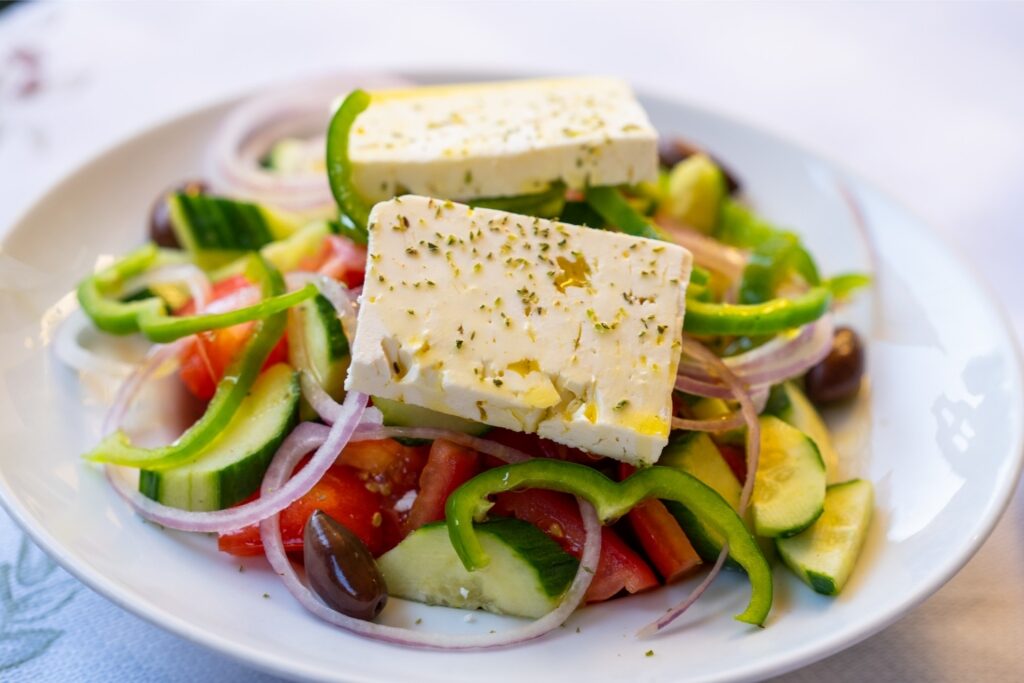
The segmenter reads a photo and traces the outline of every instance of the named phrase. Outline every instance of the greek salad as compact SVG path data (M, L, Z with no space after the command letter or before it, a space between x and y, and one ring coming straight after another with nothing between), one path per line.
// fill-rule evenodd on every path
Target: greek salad
M703 575L688 598L640 631L641 636L664 629L696 601L722 569L745 573L751 590L739 621L765 627L773 604L773 563L781 563L819 594L838 595L853 571L873 514L872 484L847 473L819 409L855 399L863 380L864 348L856 331L836 325L832 312L870 282L862 273L823 275L798 234L770 223L742 200L742 182L709 152L679 138L658 135L628 85L615 79L588 77L350 91L328 107L267 110L242 104L214 141L205 180L186 182L157 199L145 243L81 281L77 301L96 328L111 335L140 335L153 344L123 384L107 416L104 436L83 458L102 467L114 488L139 515L169 529L216 534L218 549L233 556L263 556L298 601L315 616L357 634L407 646L459 649L505 646L544 636L581 607ZM144 386L169 369L186 389L199 416L170 443L144 445L133 435L129 409ZM455 635L378 622L389 597L520 617L525 621L505 631Z

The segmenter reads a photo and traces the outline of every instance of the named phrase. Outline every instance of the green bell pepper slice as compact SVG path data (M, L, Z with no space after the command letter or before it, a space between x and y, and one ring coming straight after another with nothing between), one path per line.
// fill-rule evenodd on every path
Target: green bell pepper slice
M284 333L287 321L284 310L274 312L256 323L256 328L241 352L228 367L203 415L172 444L155 448L144 448L133 445L125 433L119 430L108 436L98 445L84 456L86 460L147 469L160 469L176 465L194 456L222 432L251 388L267 358ZM253 263L264 296L276 295L284 291L285 286L281 274L260 257L256 256Z
M340 208L361 230L365 230L368 223L370 208L352 183L352 166L349 158L350 138L351 130L357 117L370 106L371 96L365 91L356 88L346 97L335 113L328 128L326 150L326 166L330 188Z
M542 192L502 197L491 197L468 200L466 203L473 207L494 209L519 214L545 218L556 218L561 214L565 206L565 184L557 180Z
M78 287L77 296L82 308L98 328L109 333L123 335L138 331L138 316L143 315L153 316L167 313L163 299L152 297L131 301L119 301L114 298L119 292L124 282L148 270L159 262L160 251L154 244L149 243L105 269L83 280Z
M161 251L149 243L107 268L83 280L78 287L77 294L81 307L99 329L114 334L122 335L140 332L153 342L166 343L203 331L225 328L241 323L266 318L316 295L316 287L310 284L299 290L288 293L280 292L253 305L222 313L187 316L170 316L165 301L155 296L132 301L121 301L116 298L125 281L161 263ZM258 262L265 264L260 257Z
M446 517L451 542L464 566L471 571L487 566L489 559L473 527L474 520L481 520L492 505L488 496L516 489L537 488L563 492L578 496L590 502L603 523L612 522L646 499L661 499L680 502L725 536L731 557L745 569L751 582L752 594L747 608L736 619L762 626L771 608L773 591L772 571L755 538L734 510L718 493L689 474L671 468L655 466L639 470L622 482L615 482L595 469L575 463L543 459L536 459L527 462L503 466L483 472L456 489L446 502Z
M703 335L745 335L752 336L773 334L818 320L828 309L833 296L827 287L815 287L798 297L792 299L778 298L759 304L743 304L709 303L693 299L687 300L684 322L684 330L689 333Z
M665 241L666 237L642 214L633 207L616 187L608 186L588 187L585 192L586 202L609 224L630 235Z

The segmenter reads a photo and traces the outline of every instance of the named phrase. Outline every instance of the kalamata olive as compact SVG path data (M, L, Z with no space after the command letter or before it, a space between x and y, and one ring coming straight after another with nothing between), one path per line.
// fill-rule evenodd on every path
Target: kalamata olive
M171 224L167 197L169 193L165 193L160 196L151 209L149 221L149 232L151 240L158 245L167 248L181 248ZM187 181L176 188L172 191L195 195L203 194L208 191L207 185L202 181Z
M703 151L707 154L722 172L726 181L728 194L735 194L740 188L739 182L727 167L723 166L721 161L692 143L678 137L670 138L660 138L658 146L659 163L664 167L670 169L688 157Z
M305 568L310 587L327 605L340 612L358 619L371 620L381 612L387 601L386 585L372 555L362 540L346 527L320 510L315 510L304 528L303 551Z
M807 396L816 404L825 404L850 399L858 393L865 368L865 358L863 346L856 332L848 327L840 327L835 332L831 351L823 360L809 370L805 377L805 387Z

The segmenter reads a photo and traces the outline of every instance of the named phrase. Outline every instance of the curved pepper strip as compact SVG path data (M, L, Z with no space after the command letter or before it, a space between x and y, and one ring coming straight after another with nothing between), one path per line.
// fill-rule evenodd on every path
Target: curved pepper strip
M592 504L603 524L617 519L646 499L661 499L679 502L699 516L723 535L729 544L730 554L746 571L751 582L752 594L746 610L735 618L746 623L763 625L771 607L773 596L772 571L756 540L732 507L715 491L691 475L671 468L655 466L639 470L622 482L615 482L594 469L580 464L563 461L537 459L491 469L471 479L453 492L446 504L447 525L452 544L465 567L471 571L487 566L489 559L473 526L474 519L482 519L491 506L488 496L516 489L535 488L559 491L582 497Z
M531 216L546 218L557 218L563 211L565 204L565 184L558 181L553 183L546 189L537 193L500 197L491 197L467 200L468 204L473 207L493 209Z
M759 304L748 305L720 303L708 303L692 299L687 299L683 330L689 333L703 335L743 335L752 336L773 334L818 320L828 310L832 297L828 288L819 286L811 289L799 297L791 299L778 298Z
M587 187L585 194L586 202L609 224L618 228L623 232L635 236L665 241L666 237L642 214L631 205L616 187L609 186Z
M136 301L124 302L113 298L126 280L142 273L159 262L160 250L151 244L130 254L118 262L81 282L77 291L78 300L83 310L100 330L121 335L140 332L153 342L166 343L200 332L228 327L241 323L269 317L316 295L317 291L315 285L310 284L294 292L284 293L283 288L273 296L253 305L222 313L187 316L172 316L168 314L166 303L158 297L150 297Z
M130 302L122 302L114 298L124 282L144 272L157 264L161 252L155 245L151 243L133 252L107 268L83 280L78 287L77 296L81 307L99 329L112 334L130 334L138 331L138 316L143 315L155 315L166 314L166 305L162 299L152 297Z
M279 311L256 323L256 328L240 354L228 367L203 415L172 444L155 448L133 446L125 433L120 430L108 436L84 457L89 461L150 469L161 469L179 464L194 456L222 432L251 388L267 358L284 333L287 320L285 312ZM265 296L278 294L286 288L281 274L258 255L254 260L260 285Z
M356 118L369 107L371 97L367 92L358 89L352 91L341 104L334 115L328 128L326 150L326 166L330 188L340 208L361 229L366 229L370 210L365 201L359 194L352 181L352 168L349 157L350 134Z

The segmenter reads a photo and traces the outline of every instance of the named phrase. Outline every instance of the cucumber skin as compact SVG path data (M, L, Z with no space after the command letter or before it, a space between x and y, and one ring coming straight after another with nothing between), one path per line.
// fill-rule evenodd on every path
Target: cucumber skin
M338 318L338 313L328 299L321 294L317 294L312 300L320 319L324 324L327 337L327 346L331 362L350 358L350 350L347 338Z
M758 497L757 481L751 501L751 510L753 518L755 534L762 537L775 538L787 538L797 535L812 526L823 513L826 487L826 470L824 461L815 442L805 434L787 423L773 416L762 416L760 420L761 426L761 445L762 459L767 449L765 443L766 436L781 428L785 431L793 432L804 440L804 445L809 446L812 451L817 464L820 468L822 476L822 488L821 501L816 510L810 513L807 518L794 525L786 526L785 528L769 527L759 520L758 509L764 509L764 504ZM759 469L758 474L763 470Z
M543 601L552 608L572 583L579 565L576 559L534 525L512 518L493 518L474 527L480 534L504 545L533 571L536 586L543 595ZM460 607L459 598L451 599L444 590L432 592L431 587L441 579L451 596L460 579L453 575L446 582L444 577L421 575L424 561L417 561L416 553L420 551L419 544L425 541L444 545L444 550L451 552L451 565L458 571L465 571L450 542L446 523L442 521L428 524L415 531L397 546L378 559L386 581L390 581L389 594L406 599L420 600L426 603ZM488 587L488 596L477 596L478 607L490 612L539 617L537 613L527 615L522 608L508 609L510 601L494 594L502 589L499 581L493 581ZM405 590L395 588L400 583L405 585ZM507 607L503 612L499 607L500 603ZM514 567L518 571L524 571L524 567ZM484 597L489 598L491 602L483 602ZM492 563L498 560L492 554ZM469 596L460 596L464 601Z
M391 399L374 396L372 400L374 405L381 411L385 426L416 427L432 427L460 432L473 436L481 436L492 429L489 425L457 416L450 415L419 406L407 404ZM424 441L416 439L410 439L418 444Z
M242 202L204 195L196 195L185 193L177 193L170 198L176 208L174 226L176 234L183 245L194 250L214 250L245 251L256 250L274 240L271 232L259 206L248 202Z
M868 513L862 529L847 573L839 579L803 566L796 556L785 550L785 540L776 538L776 548L785 565L797 576L817 593L828 596L834 596L838 595L855 568L856 563L864 544L873 514L874 498L873 487L868 492ZM852 485L864 485L871 486L870 482L858 478L842 483L830 485L827 490L827 494Z
M241 460L227 466L214 475L218 493L217 502L211 509L224 509L245 500L259 489L270 462L282 442L294 428L298 420L298 402L296 402L284 427L275 437ZM140 470L139 489L140 493L158 502L163 502L164 481L163 472L158 470ZM300 392L297 374L293 372L291 380L291 393L297 398Z

